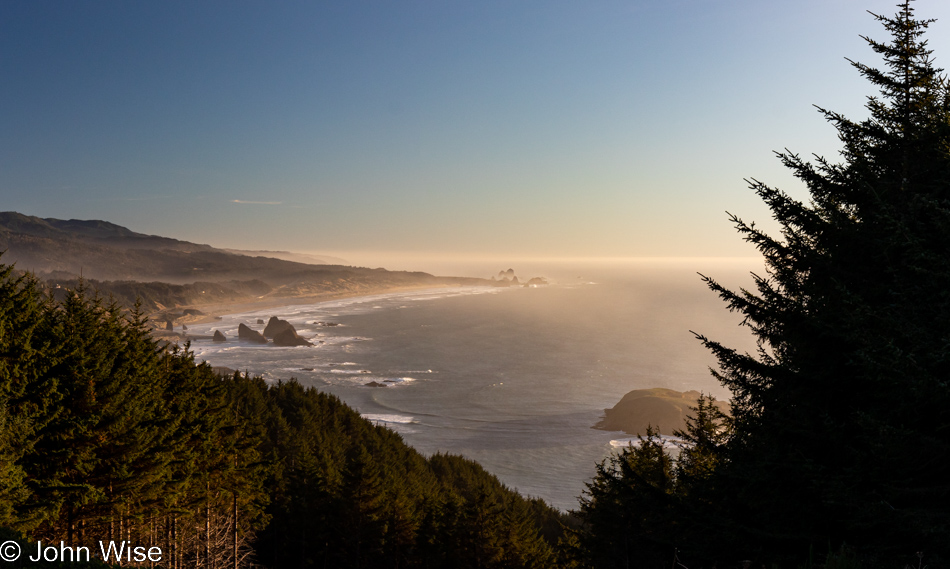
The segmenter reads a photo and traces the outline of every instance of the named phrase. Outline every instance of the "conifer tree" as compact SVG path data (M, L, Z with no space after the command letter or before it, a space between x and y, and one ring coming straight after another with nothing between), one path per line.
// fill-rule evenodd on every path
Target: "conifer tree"
M660 567L666 565L673 553L673 533L670 528L670 510L674 506L675 482L674 461L664 448L663 441L656 429L649 425L644 436L638 436L638 441L598 464L596 474L581 500L580 516L586 526L580 535L583 555L592 567L599 569L618 569L630 567Z
M36 280L26 274L16 275L13 267L0 264L0 525L28 529L35 525L43 516L50 504L31 498L22 461L23 457L32 451L40 429L46 425L55 413L60 394L46 372L56 362L58 350L51 338L50 305L39 292Z
M753 179L750 187L766 202L781 227L781 237L774 237L732 216L740 233L764 254L767 274L755 277L755 291L730 291L710 278L705 280L750 327L760 346L756 354L744 354L701 336L719 360L718 379L732 391L733 435L726 446L727 457L714 476L722 517L715 531L745 556L805 558L809 551L850 544L873 563L896 562L922 550L946 557L950 536L950 421L950 234L950 91L946 77L935 66L923 35L931 21L916 19L909 0L903 1L894 17L875 16L892 37L888 44L864 38L884 62L884 69L851 63L880 93L867 101L868 119L856 122L830 110L818 109L836 129L843 146L840 164L819 156L811 163L788 151L778 157L809 190L807 204Z

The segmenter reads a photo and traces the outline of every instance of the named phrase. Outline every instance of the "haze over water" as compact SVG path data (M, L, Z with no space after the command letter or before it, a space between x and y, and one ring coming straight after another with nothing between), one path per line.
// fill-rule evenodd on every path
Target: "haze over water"
M501 288L475 287L388 294L228 316L214 324L195 326L190 331L198 336L219 328L232 340L222 346L199 340L192 345L198 355L211 363L263 375L268 381L296 377L301 383L337 395L368 418L394 429L419 451L457 453L476 460L510 486L565 510L577 507L577 498L594 472L594 465L629 435L590 429L609 408L631 389L655 387L709 392L722 399L728 396L707 371L715 362L688 330L693 330L746 350L753 346L747 330L700 281L697 270L731 285L749 285L748 271L756 269L756 260L680 260L643 260L620 263L566 262L513 268L522 281L534 276L548 276L553 285L537 288ZM313 348L284 348L238 344L235 340L240 321L261 330L256 321L275 315L290 321L302 336L324 342Z

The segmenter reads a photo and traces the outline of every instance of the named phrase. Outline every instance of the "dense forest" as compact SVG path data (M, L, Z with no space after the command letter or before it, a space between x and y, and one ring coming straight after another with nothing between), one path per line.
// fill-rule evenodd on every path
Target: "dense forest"
M555 549L567 518L540 501L520 497L475 463L462 457L439 454L426 458L404 444L397 433L366 421L338 399L289 381L272 385L246 375L219 376L206 364L197 364L189 349L155 343L137 310L126 311L79 287L60 301L41 293L35 279L0 265L0 526L8 537L18 532L44 543L86 544L95 552L98 540L116 540L161 549L163 567L548 567L555 565Z

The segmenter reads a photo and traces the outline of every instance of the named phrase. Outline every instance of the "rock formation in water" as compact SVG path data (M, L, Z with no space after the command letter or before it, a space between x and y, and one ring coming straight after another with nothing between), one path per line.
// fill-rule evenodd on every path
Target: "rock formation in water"
M299 336L291 325L289 328L283 329L274 336L273 339L274 344L278 346L290 347L297 346L312 346L313 344Z
M266 344L267 340L261 333L256 331L241 323L238 330L238 336L240 340L262 344Z
M275 316L272 316L269 320L266 326L262 332L265 338L273 339L280 333L288 329L293 331L296 333L295 329L288 321L279 319Z
M217 342L226 342L227 339L225 335L218 330L215 330L212 340L212 341Z
M662 435L672 435L674 430L684 430L686 417L691 414L690 408L696 406L700 393L694 390L683 392L662 388L636 389L628 393L612 409L605 409L605 417L593 427L599 429L621 431L634 435L644 435L648 425L655 426ZM716 401L717 406L724 412L729 413L728 403L724 401Z

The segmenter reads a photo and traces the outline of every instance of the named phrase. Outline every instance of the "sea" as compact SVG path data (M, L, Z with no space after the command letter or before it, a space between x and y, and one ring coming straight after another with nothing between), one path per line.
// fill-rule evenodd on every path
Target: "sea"
M336 395L369 420L398 432L407 443L426 455L439 452L459 454L479 462L505 484L527 496L541 498L562 511L576 510L597 463L635 439L631 435L592 428L629 390L655 387L702 391L726 400L729 394L710 374L716 362L697 339L694 332L748 352L756 347L747 328L702 281L699 272L733 287L750 287L759 262L754 259L701 259L543 262L511 267L522 282L539 275L550 284L534 287L454 287L388 293L228 315L215 322L189 326L189 335L209 336L218 329L229 338L224 344L198 339L191 344L199 361L248 372L274 382L294 378L302 384ZM289 321L314 347L261 346L237 342L238 325L244 323L259 331L272 315ZM490 277L510 267L496 265L497 271L480 267L464 276Z

